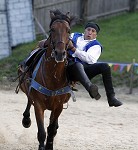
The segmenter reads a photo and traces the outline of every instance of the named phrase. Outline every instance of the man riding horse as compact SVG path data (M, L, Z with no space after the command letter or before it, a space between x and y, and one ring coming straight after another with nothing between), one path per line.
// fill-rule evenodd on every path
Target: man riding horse
M91 98L95 98L97 101L101 97L98 91L98 87L96 85L92 84L90 80L94 77L99 74L102 74L104 84L108 102L110 107L114 106L117 107L122 105L122 101L121 103L116 97L115 99L115 94L112 82L111 71L110 66L106 63L97 63L97 61L100 56L102 51L102 47L100 43L96 40L97 35L100 30L100 28L98 24L90 22L86 24L84 34L80 33L71 33L70 38L72 43L70 47L68 47L68 59L67 74L69 78L70 81L79 81L85 88L88 92ZM33 55L35 55L47 47L49 39L46 39L39 42L38 47L38 51L32 55L34 57ZM61 12L57 10L55 15L60 16ZM28 59L26 63L28 63L32 59Z
M19 78L19 86L23 92L27 95L28 101L26 108L23 114L23 118L22 123L24 127L28 128L31 124L30 113L30 109L33 104L34 108L35 114L38 130L38 136L37 136L39 143L39 150L53 150L53 142L59 126L58 123L58 119L63 109L63 105L69 101L71 94L73 95L68 81L80 81L89 93L91 97L97 100L101 97L98 91L98 87L91 83L90 79L99 74L102 74L108 101L110 107L114 106L117 107L123 105L120 101L115 98L115 93L112 84L110 67L105 63L97 63L97 59L98 59L101 53L102 47L100 43L96 39L97 34L100 29L98 25L94 23L89 23L85 26L85 30L84 34L79 33L75 33L70 35L70 23L72 20L69 15L69 12L65 15L58 10L56 11L51 11L50 14L51 19L50 28L50 34L48 39L43 41L39 42L38 48L32 52L30 56L20 65L18 70ZM51 110L49 125L47 128L47 138L46 133L44 126L44 110ZM45 146L45 140L47 141Z

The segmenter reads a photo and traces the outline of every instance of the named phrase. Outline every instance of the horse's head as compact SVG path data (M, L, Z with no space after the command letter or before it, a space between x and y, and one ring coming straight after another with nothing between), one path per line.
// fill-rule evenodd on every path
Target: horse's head
M61 13L62 12L55 10L57 11L50 11L51 22L50 25L50 38L52 49L53 49L51 54L52 56L53 57L54 57L56 62L62 62L66 59L67 55L67 50L69 42L70 27L70 23L71 19L69 15L69 13L68 13L65 15Z

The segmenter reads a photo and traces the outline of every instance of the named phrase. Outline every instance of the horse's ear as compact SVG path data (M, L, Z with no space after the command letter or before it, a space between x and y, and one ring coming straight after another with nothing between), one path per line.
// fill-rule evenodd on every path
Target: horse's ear
M69 19L70 17L70 12L67 12L66 15Z
M78 18L74 16L70 16L70 26L72 26L78 23Z
M53 11L51 9L50 12L50 17L51 19L55 18L55 15Z

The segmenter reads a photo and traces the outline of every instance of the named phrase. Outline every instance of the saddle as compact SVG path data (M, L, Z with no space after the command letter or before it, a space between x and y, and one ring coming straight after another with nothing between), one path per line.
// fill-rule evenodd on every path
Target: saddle
M27 66L31 66L29 65L33 63L33 66L38 62L41 56L42 56L46 49L48 45L48 40L46 39L39 41L37 48L30 53L29 57L27 57L24 61L24 65Z
M23 60L19 65L19 69L22 73L22 82L26 73L27 75L28 71L30 74L33 72L34 68L38 62L45 51L47 47L48 43L46 38L45 40L40 41L38 44L37 48L30 53L28 57Z

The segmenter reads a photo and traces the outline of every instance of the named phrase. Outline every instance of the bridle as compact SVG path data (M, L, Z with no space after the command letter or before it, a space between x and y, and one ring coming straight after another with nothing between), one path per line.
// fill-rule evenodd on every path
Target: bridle
M64 40L63 42L60 32L61 32L59 29L59 40L58 41L54 41L52 38L52 34L54 34L52 30L52 29L51 27L50 29L50 36L49 34L50 45L51 49L52 47L51 58L54 58L58 64L58 62L62 62L66 60L67 56L67 51L69 44L70 40L68 36L68 38L66 44ZM61 44L65 46L65 48L61 54L62 60L63 61L60 61L56 60L56 55L57 57L58 53L56 49L56 48L58 44ZM58 19L54 21L51 26L52 27L52 25L58 22L66 24L68 24L68 22L64 20L62 20ZM71 33L69 32L70 30L70 27L67 27L69 30L67 30L67 34ZM47 58L48 60L50 59L48 58Z

